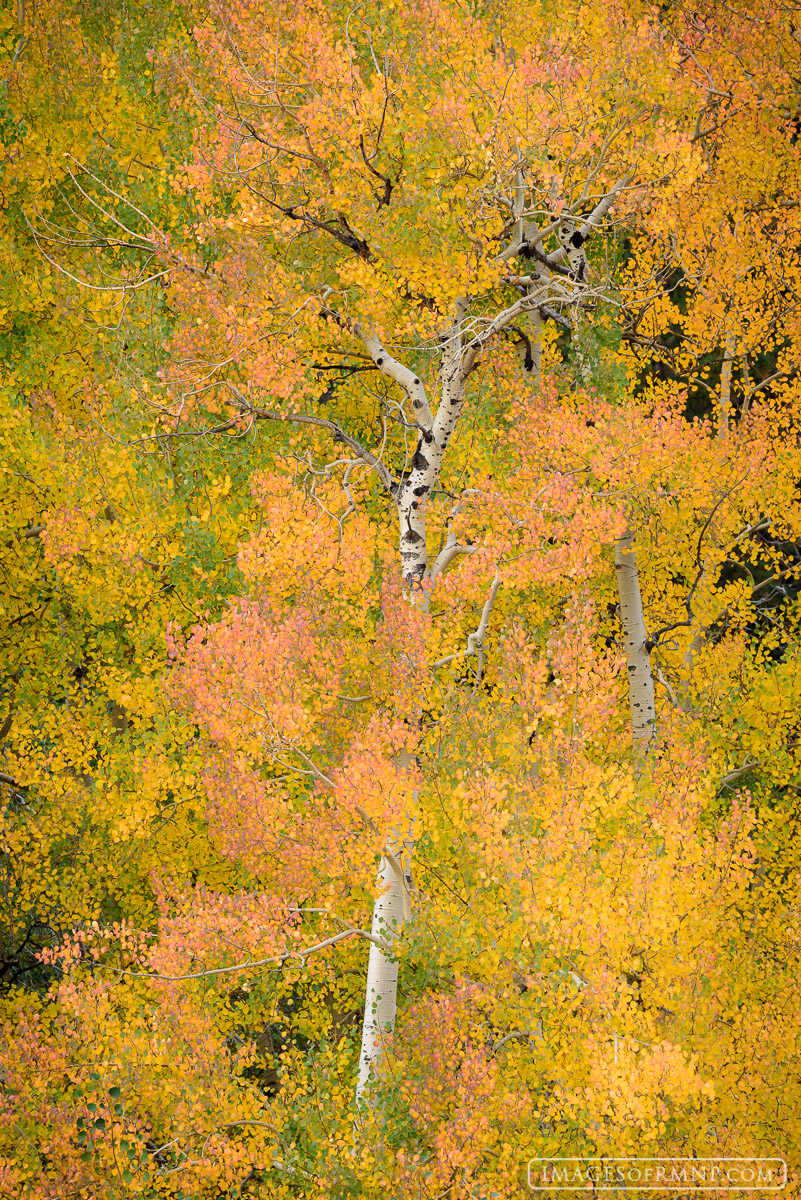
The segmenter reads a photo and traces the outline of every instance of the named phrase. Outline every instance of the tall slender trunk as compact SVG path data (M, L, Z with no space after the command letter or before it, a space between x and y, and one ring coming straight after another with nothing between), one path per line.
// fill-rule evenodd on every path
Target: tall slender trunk
M461 322L468 304L460 299L455 302L452 322L443 337L440 403L433 417L422 380L389 355L377 338L358 330L378 368L398 382L412 400L420 432L409 471L393 492L399 519L399 549L402 574L410 594L410 602L426 609L430 596L428 588L433 582L426 541L426 501L437 482L443 459L459 417L464 398L465 374L462 369ZM357 1093L360 1099L379 1060L388 1035L395 1029L398 964L377 946L371 944L369 961ZM404 921L410 919L410 882L385 855L379 868L378 893L374 906L372 932L392 944ZM393 841L403 842L407 859L411 857L412 844L395 830ZM399 758L400 767L411 765L404 751Z
M634 535L629 529L615 542L615 563L625 647L632 731L635 744L651 741L655 734L656 719L653 680L634 545Z
M400 569L412 601L426 611L436 579L458 554L473 553L473 545L460 545L450 537L433 564L429 564L426 534L426 504L437 484L444 459L463 407L466 383L483 348L518 321L531 320L534 337L523 336L525 368L538 386L542 367L542 311L559 316L544 306L552 291L560 300L564 299L550 268L568 260L577 279L586 279L584 252L577 259L574 247L583 245L632 176L625 176L596 204L591 214L578 225L571 214L564 215L559 226L573 249L561 249L542 266L543 251L536 251L551 228L541 232L536 224L525 222L526 190L522 157L519 153L513 205L516 216L513 241L498 257L499 264L525 253L538 255L537 269L525 281L523 294L491 319L466 331L461 328L470 305L467 296L455 299L450 324L439 337L442 362L439 378L440 400L433 414L423 380L386 350L376 334L326 309L342 325L361 338L376 367L402 389L411 404L414 419L406 424L418 428L414 457L396 481L378 459L332 424L339 438L355 449L358 457L376 470L398 509ZM361 1098L377 1065L387 1037L395 1028L398 964L378 946L371 943L357 1096ZM404 920L410 920L410 879L400 871L389 844L382 857L371 929L391 946ZM478 629L468 640L467 654L478 654L478 680L483 670L483 637L499 583L497 574ZM648 669L651 692L650 711L653 715L653 688ZM405 844L407 861L411 856L411 842Z
M370 943L364 1016L356 1096L361 1099L376 1065L382 1054L387 1038L394 1030L397 991L398 963L375 944ZM391 945L397 936L404 920L404 883L388 859L382 858L378 876L378 894L374 903L371 933Z
M532 358L531 374L533 382L538 388L541 382L542 366L542 320L538 310L534 310L530 315L529 321L532 329L531 344L532 350L531 354Z
M736 352L736 339L734 333L727 333L724 339L724 355L721 370L720 393L720 414L718 430L718 437L724 437L729 428L731 404L731 391L733 363Z
M689 699L692 681L692 676L697 656L703 648L706 641L706 632L702 626L695 630L683 658L683 670L684 678L679 694ZM703 569L695 588L695 593L697 600L704 598L709 583L714 571L714 558L710 556L705 556L703 562ZM709 541L713 540L710 534Z
M536 388L540 386L542 366L542 320L539 311L535 310L528 315L527 321L521 321L521 336L516 345L524 374L524 378Z

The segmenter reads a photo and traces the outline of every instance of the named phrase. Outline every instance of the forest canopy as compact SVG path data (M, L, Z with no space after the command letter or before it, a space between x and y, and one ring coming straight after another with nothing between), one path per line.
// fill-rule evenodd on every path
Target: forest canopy
M1 11L0 558L0 1196L13 1200L351 1197L438 1200L524 1197L532 1158L785 1158L794 1196L801 1164L801 198L801 10L768 2L585 0L347 0L18 0Z

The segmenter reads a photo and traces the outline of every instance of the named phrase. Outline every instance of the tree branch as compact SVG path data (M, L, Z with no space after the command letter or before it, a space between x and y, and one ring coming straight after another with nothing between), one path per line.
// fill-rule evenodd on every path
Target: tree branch
M722 778L718 790L718 794L729 787L741 777L760 765L757 759L748 759L739 767L730 772Z
M471 545L462 545L457 543L454 535L449 535L448 542L438 555L431 569L430 578L433 585L440 574L444 572L454 559L460 555L468 555L474 553L479 547Z
M631 181L634 173L630 173L615 184L611 190L600 200L583 224L579 227L578 232L585 242L589 236L597 227L611 207L617 197ZM568 256L564 248L560 248L551 258L549 265L553 266L563 264Z
M126 971L106 964L95 964L102 969L113 971L122 976L173 982L201 979L248 969L253 969L274 963L283 964L287 959L296 958L302 963L311 954L334 945L351 936L358 936L375 944L386 954L391 954L391 948L384 940L369 932L355 928L350 928L336 934L329 938L302 951L286 950L283 954L272 956L259 960L250 960L228 967L214 968L182 975L164 975L156 973Z
M425 433L430 433L433 425L433 419L424 384L412 371L389 354L375 334L365 332L360 324L354 323L353 332L361 339L376 365L382 373L397 382L410 398L418 425Z
M443 666L457 659L467 657L477 653L481 654L483 647L483 640L487 630L489 620L500 584L500 580L496 572L487 600L483 608L479 624L475 632L469 635L466 649L462 651L444 657L432 663L432 668Z
M391 474L375 455L334 422L328 419L300 413L281 413L259 408L251 404L239 391L235 386L228 382L228 386L234 393L237 398L236 402L242 411L259 420L305 424L327 429L331 432L335 440L347 445L363 462L374 470L389 494L393 496L397 485Z

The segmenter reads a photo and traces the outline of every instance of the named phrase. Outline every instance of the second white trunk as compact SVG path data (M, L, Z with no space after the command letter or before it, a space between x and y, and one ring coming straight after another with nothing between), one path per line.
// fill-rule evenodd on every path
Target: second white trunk
M615 563L625 647L633 741L637 743L651 740L654 736L656 719L653 680L638 576L633 533L628 529L615 544Z
M387 1038L394 1030L397 1000L398 963L383 953L378 945L370 943L366 991L366 997L357 1088L357 1099L361 1097L382 1054ZM378 878L378 894L374 903L371 933L391 946L404 921L404 890L402 882L388 860L382 858Z

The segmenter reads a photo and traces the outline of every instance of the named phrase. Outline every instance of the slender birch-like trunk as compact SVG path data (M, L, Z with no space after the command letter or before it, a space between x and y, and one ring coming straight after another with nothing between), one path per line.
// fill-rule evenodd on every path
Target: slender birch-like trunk
M397 960L386 954L374 942L370 946L366 987L365 1009L356 1094L357 1100L361 1099L384 1048L387 1036L393 1033L396 1013L398 968ZM378 876L379 893L374 903L371 932L386 943L393 943L403 923L405 886L397 871L387 858L382 858Z
M527 329L521 330L521 335L516 344L524 379L536 388L540 386L542 366L542 320L538 311L534 311L527 317Z
M615 563L626 657L632 730L634 744L651 741L654 737L656 720L653 679L634 547L634 535L629 529L615 542Z
M500 263L524 253L538 264L528 276L510 277L510 282L523 292L515 302L467 332L463 327L469 306L467 298L456 299L450 323L440 336L442 363L439 380L439 404L433 413L423 379L388 352L375 333L325 307L323 311L360 338L378 370L399 385L411 406L412 424L418 433L414 457L399 479L393 479L385 466L372 454L331 422L316 417L314 423L326 425L377 473L395 503L399 522L399 553L402 575L412 602L426 610L435 581L457 555L471 553L473 546L461 546L450 536L433 564L429 564L426 534L426 504L437 484L447 450L464 404L465 385L483 348L516 321L531 317L535 337L528 342L526 369L538 384L541 372L543 315L567 323L550 304L580 303L589 296L583 265L579 270L576 250L596 228L629 178L619 181L580 224L567 212L543 231L524 220L525 191L522 167L518 167L514 197L515 235L510 246L497 257ZM371 943L357 1093L361 1099L377 1067L388 1036L394 1032L398 973L397 962L377 945ZM404 921L410 920L410 882L388 844L381 861L371 932L392 946ZM465 655L478 655L477 686L483 670L483 638L499 584L497 574L478 629L469 639ZM549 258L540 248L549 234L562 228L569 225L569 236L559 233L564 247ZM411 842L404 843L407 860L412 854ZM573 275L561 265L566 261L575 269ZM653 712L653 687L651 682L651 724Z
M736 340L733 333L728 333L724 340L724 356L721 371L720 396L720 414L718 432L718 437L724 437L729 428L730 420L732 375L734 358L736 354Z
M531 352L532 364L530 370L532 381L536 387L540 386L542 370L542 320L539 312L535 310L531 313L529 318L532 331L531 336Z

